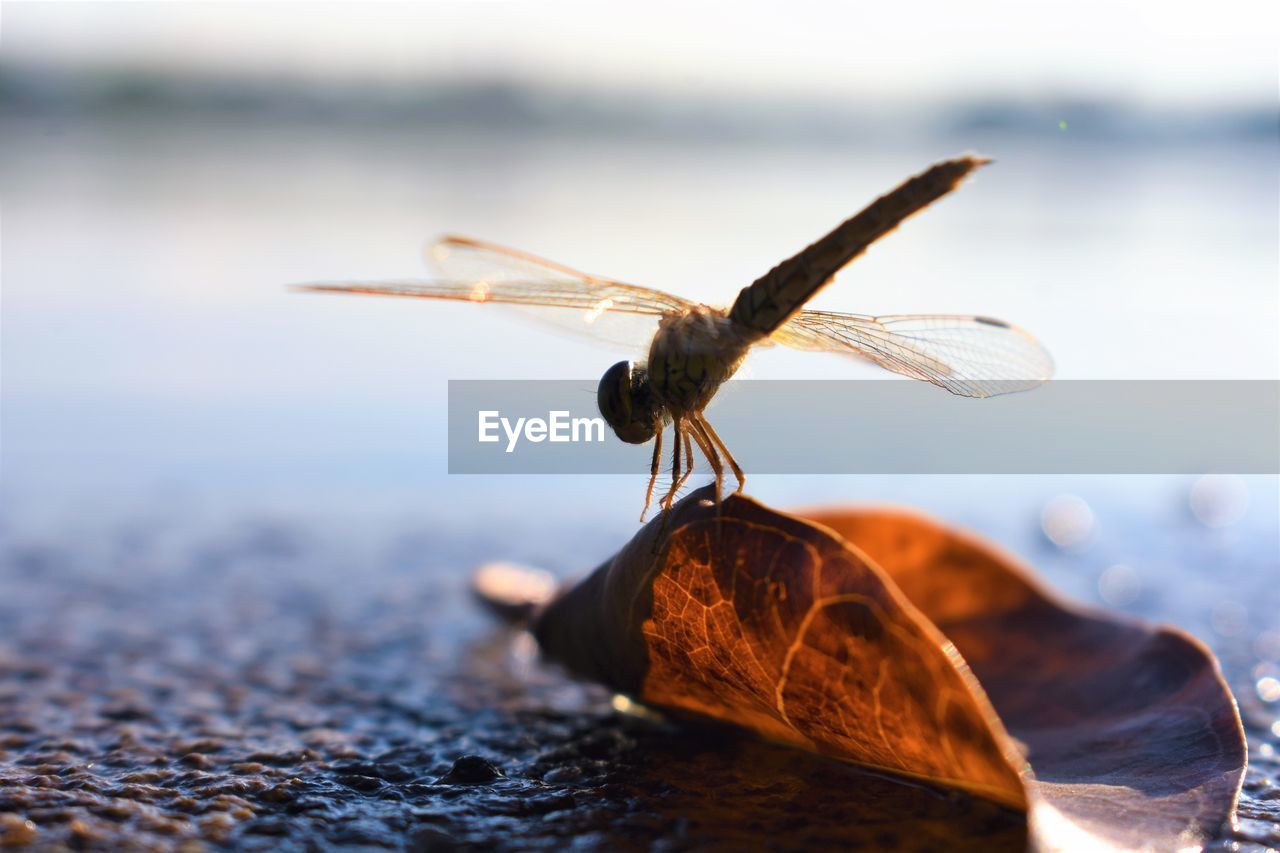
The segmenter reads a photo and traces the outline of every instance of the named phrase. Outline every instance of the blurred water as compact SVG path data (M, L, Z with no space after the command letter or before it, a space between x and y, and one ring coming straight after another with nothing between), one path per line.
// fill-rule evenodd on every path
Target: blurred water
M491 307L317 297L286 292L284 283L317 279L425 274L420 252L427 238L445 231L468 233L526 248L585 269L717 303L904 177L940 157L973 148L997 159L969 185L879 244L818 298L825 307L863 312L974 311L1018 321L1046 341L1064 378L1280 378L1275 148L1265 137L1208 135L1197 142L1099 136L1085 126L1014 132L997 124L909 136L881 131L860 143L697 141L678 136L434 129L419 122L263 120L261 116L182 118L147 112L100 117L55 112L5 115L0 166L3 201L3 491L9 522L168 507L176 511L277 512L375 519L410 517L460 525L536 523L581 523L629 535L644 479L636 477L449 477L445 472L445 389L448 378L592 378L624 354L560 338ZM755 477L751 492L776 503L875 498L911 502L993 529L1036 514L1043 503L1064 490L1126 506L1185 507L1185 478ZM843 359L774 349L754 356L744 372L758 378L877 376L878 370ZM1275 478L1255 478L1246 522L1275 530Z
M1012 136L990 128L910 143L763 146L528 134L450 133L380 124L328 131L323 124L7 117L2 141L5 489L62 495L166 486L210 490L313 490L318 487L413 488L484 497L488 490L444 479L444 391L447 378L592 378L624 354L553 337L487 308L309 297L284 291L283 283L313 279L421 274L423 241L445 230L473 234L529 249L589 270L718 302L878 194L938 157L974 148L998 159L975 182L884 241L819 298L822 306L859 312L974 311L1010 319L1034 331L1052 349L1062 378L1279 378L1275 151L1269 140L1190 144L1076 142L1071 131ZM762 378L872 376L875 370L834 357L771 351L752 358L747 375Z

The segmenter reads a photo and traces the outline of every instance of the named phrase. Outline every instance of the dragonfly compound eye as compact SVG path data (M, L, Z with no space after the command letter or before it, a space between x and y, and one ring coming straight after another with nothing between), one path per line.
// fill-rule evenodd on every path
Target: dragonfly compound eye
M598 389L598 405L601 413L620 439L625 442L635 444L645 443L654 437L657 412L643 371L635 369L630 361L621 361L609 368L602 377Z

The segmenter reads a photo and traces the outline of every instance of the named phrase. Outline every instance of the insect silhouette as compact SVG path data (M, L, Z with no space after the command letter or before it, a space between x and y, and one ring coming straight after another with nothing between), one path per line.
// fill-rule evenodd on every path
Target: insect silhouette
M666 510L694 469L693 445L697 445L714 473L717 499L721 496L726 463L742 491L746 475L703 412L722 384L735 374L751 348L775 343L801 350L840 353L866 359L896 373L931 383L960 396L984 397L1034 388L1048 379L1054 367L1048 353L1031 335L1009 323L983 316L933 314L873 316L802 309L843 268L902 221L953 190L974 170L990 161L968 155L938 163L889 192L815 242L741 290L729 308L714 307L660 291L581 272L534 255L466 237L446 236L431 246L430 257L442 279L300 284L303 290L464 301L520 307L572 331L621 346L648 342L645 361L620 361L605 371L596 393L600 412L621 441L637 444L655 441L642 518L650 507L661 464L664 431L669 425L673 435L671 486L661 502Z

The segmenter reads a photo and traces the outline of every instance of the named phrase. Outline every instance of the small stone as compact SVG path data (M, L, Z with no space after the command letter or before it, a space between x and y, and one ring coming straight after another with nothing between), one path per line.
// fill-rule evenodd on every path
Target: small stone
M448 773L443 776L438 780L438 784L469 785L490 783L505 776L500 769L488 760L476 755L464 755L456 760Z
M16 847L29 845L34 842L39 832L35 823L16 814L0 814L0 845Z
M349 773L335 775L335 780L347 787L360 792L369 793L378 790L383 786L383 782L379 778L358 774Z
M555 768L546 773L543 777L543 781L549 784L563 784L576 782L582 779L583 773L581 768L575 765L567 765Z

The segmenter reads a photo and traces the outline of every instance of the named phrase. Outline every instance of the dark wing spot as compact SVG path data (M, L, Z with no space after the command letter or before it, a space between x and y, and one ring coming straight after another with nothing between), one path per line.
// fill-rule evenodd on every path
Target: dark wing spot
M1001 328L1009 328L1009 324L1000 320L988 317L980 316L974 317L975 322Z

